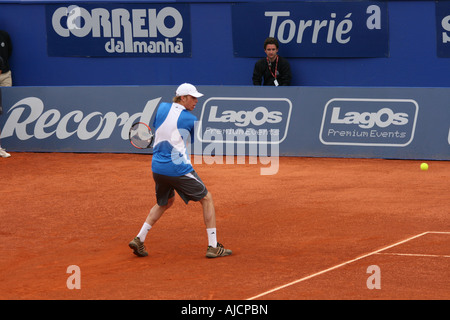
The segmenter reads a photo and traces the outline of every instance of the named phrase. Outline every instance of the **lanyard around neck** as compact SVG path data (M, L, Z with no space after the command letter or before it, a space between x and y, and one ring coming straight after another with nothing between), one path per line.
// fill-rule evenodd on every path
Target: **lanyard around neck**
M278 61L278 57L279 59L278 54L276 58L275 70L275 74L272 72L271 67L271 62L270 62L268 57L266 58L267 60L269 70L273 77L276 79L277 71Z

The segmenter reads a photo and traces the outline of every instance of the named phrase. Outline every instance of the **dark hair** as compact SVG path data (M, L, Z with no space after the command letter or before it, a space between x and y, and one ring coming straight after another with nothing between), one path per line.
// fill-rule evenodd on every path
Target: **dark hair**
M265 50L267 45L270 44L274 44L278 50L279 47L279 44L276 38L270 37L268 37L264 42L264 50Z

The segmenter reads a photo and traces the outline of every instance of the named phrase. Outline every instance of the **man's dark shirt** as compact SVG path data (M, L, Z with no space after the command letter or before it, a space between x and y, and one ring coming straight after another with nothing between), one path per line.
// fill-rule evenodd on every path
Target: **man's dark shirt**
M277 65L276 60L269 66L267 58L263 58L257 61L255 64L252 80L254 85L275 86L274 82L275 68L276 70L276 79L280 86L289 86L292 78L290 66L288 60L278 55L278 63Z

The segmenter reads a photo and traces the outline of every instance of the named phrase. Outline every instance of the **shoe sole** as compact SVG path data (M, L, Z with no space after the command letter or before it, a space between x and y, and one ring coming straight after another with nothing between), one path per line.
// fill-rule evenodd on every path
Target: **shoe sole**
M212 258L223 257L228 256L232 254L232 252L228 253L229 254L224 254L220 255L210 252L209 251L206 255L207 258Z
M130 242L129 245L130 248L132 249L134 254L140 257L143 257L148 256L148 253L144 253L144 254L139 253L137 244L133 242Z

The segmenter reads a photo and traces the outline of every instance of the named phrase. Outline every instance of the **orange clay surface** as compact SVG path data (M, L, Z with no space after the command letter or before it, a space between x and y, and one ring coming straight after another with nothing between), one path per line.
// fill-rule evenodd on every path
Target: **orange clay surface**
M334 299L450 299L450 161L429 161L430 170L420 171L420 161L283 157L280 161L278 173L274 175L259 175L263 164L249 164L248 157L244 164L193 164L214 197L217 217L218 240L234 251L232 256L216 259L205 259L207 240L200 203L184 204L177 195L174 205L151 230L145 242L150 255L144 259L134 256L127 243L136 236L155 201L150 155L117 154L13 153L10 158L0 160L0 196L0 299L126 299L175 300L197 299L224 300L265 299L269 300ZM67 281L71 274L66 271L71 264L79 267L81 289L68 289ZM379 267L381 289L369 289L367 268L374 265Z

